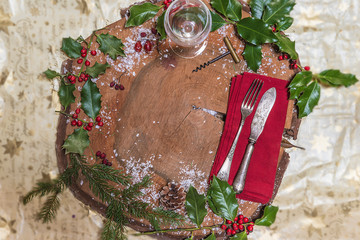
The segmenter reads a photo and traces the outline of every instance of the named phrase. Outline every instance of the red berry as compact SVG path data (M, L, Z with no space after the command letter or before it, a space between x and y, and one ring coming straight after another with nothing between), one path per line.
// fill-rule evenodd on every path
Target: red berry
M288 54L284 54L284 59L288 59L289 57L289 55Z
M239 224L243 224L243 220L241 219L239 220L238 221Z
M245 217L243 215L239 215L239 219L243 219Z
M157 29L153 27L151 30L151 31L153 34L157 34Z
M164 9L167 10L168 6L169 5L165 5Z
M249 222L251 223L249 224L254 226L254 222Z
M100 122L101 121L101 117L99 116L97 116L95 120L97 121L95 122Z
M296 69L298 68L298 65L296 64L295 63L293 67L295 68L293 69Z
M144 47L145 51L150 52L152 50L152 46L150 41L148 40L147 39L144 45Z
M119 90L120 89L120 85L116 84L115 87L116 90Z
M89 122L88 125L89 127L93 127L93 122Z
M254 231L253 230L253 226L252 225L248 225L250 226L247 226L247 230L250 232Z
M72 116L72 118L77 119L78 117L78 116L75 112Z
M86 67L87 66L91 65L90 64L90 63L87 59L85 62Z
M172 1L173 0L168 0L168 3L171 3Z
M228 227L224 224L220 226L222 227L221 228L224 230Z
M125 89L123 85L121 84L120 83L119 88L120 90L124 90Z
M136 52L140 52L142 48L141 41L137 41L135 44L134 48Z
M73 75L71 75L71 81L75 81L76 79L77 78Z
M99 127L103 126L103 122L101 120L99 123L98 121L98 126L101 126Z
M75 120L74 119L71 123L72 127L73 126L77 125L77 121Z
M86 74L85 77L89 78L91 76L88 74Z
M102 164L107 165L108 160L107 159L103 159L102 162Z
M235 217L234 220L234 222L238 221L238 217Z
M91 127L87 126L86 125L86 130L91 131L93 129Z
M164 4L167 5L168 5L169 1L168 3L168 0L164 0Z
M306 66L303 68L307 71L310 71L310 66Z
M79 64L81 64L83 61L83 59L78 59L77 62Z
M84 80L81 78L79 78L78 81L81 82Z
M279 60L283 60L283 56L281 54L278 58Z
M141 32L140 35L142 37L146 37L147 34L145 32Z
M233 222L230 220L226 220L227 225L228 224L231 224Z
M236 230L231 230L231 234L234 235L236 234Z
M238 227L239 230L242 231L244 230L244 226L239 224Z
M80 76L80 78L85 78L85 74L83 73L81 73Z
M246 223L250 221L249 220L246 216L243 220L245 224Z
M108 166L112 166L112 163L108 161L106 165Z
M90 52L92 56L94 56L98 53L94 50L93 50Z
M106 158L106 154L105 153L101 153L100 157L101 159L105 159Z
M86 77L85 76L84 81L87 81L88 79L88 77Z
M86 53L82 53L81 56L81 57L85 58L87 54Z
M83 54L87 52L87 51L84 47L81 51L81 54Z
M115 86L115 82L114 81L110 83L110 87L114 87Z
M235 222L232 226L234 230L238 230L238 226Z
M226 230L227 235L231 235L232 230L229 228Z
M76 114L79 114L80 113L80 109L78 107L75 111Z
M78 122L77 120L77 126L81 127L83 124L83 122L79 120Z
M272 28L273 33L274 32L276 32L276 27L274 25Z
M100 157L101 153L101 151L97 151L96 154L96 156Z

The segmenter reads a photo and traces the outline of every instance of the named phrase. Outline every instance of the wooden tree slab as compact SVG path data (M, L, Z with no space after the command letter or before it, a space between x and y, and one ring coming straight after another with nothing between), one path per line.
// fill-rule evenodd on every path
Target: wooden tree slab
M124 168L137 180L147 174L152 174L154 183L143 199L158 206L158 193L167 182L175 182L184 185L191 184L201 191L205 191L209 175L219 142L224 122L205 111L193 109L194 106L226 113L231 78L248 70L245 61L234 64L230 55L196 73L191 72L196 67L226 51L223 37L228 36L240 57L245 43L237 36L235 28L230 25L210 34L206 50L199 56L191 60L180 58L170 51L168 41L159 42L157 48L150 53L137 53L132 50L142 31L150 32L154 24L151 20L139 27L124 28L125 18L110 25L97 33L109 33L123 40L127 53L127 58L119 58L115 61L106 60L113 66L96 80L102 96L102 109L100 114L105 123L103 127L90 133L91 147L85 151L85 156L92 156L90 149L105 152L115 168ZM265 44L262 49L264 58L258 73L289 81L296 72L289 69L288 62L276 60L279 55L271 44ZM84 179L81 179L70 188L75 196L84 203L103 215L107 206L92 195ZM60 172L64 171L69 160L61 148L67 135L72 134L73 128L62 114L59 119L56 147ZM284 132L289 136L296 138L299 122L296 117L294 103L290 100ZM281 147L273 198L274 198L289 160L288 154ZM261 212L262 204L239 200L241 213L254 218ZM150 230L149 224L138 219L132 219L131 227L140 231ZM186 238L189 233L180 233L176 232L156 237L162 239ZM125 87L125 91L117 91L109 87L110 83L118 78ZM205 220L204 225L210 225L222 222L220 218L210 213ZM76 61L68 61L63 64L64 70L79 71ZM90 63L105 63L105 55L99 54L95 57L89 56ZM197 239L210 233L209 231L194 232ZM98 44L94 41L90 49L98 49ZM77 104L72 104L69 111L72 112L77 108ZM88 163L94 163L95 159L88 157ZM242 17L248 17L248 13L244 11ZM75 96L79 99L80 92L76 91ZM87 117L81 112L79 118ZM77 83L77 88L81 87L83 83Z

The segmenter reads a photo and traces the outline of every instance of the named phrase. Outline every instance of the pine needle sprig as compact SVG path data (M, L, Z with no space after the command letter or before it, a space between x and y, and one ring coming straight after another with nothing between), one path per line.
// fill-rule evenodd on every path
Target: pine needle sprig
M151 186L152 183L149 175L147 175L139 182L131 185L127 188L122 191L122 195L124 200L124 202L131 201L129 200L134 199L144 194L142 192L141 190Z
M55 217L58 209L59 209L60 205L60 200L58 196L60 192L56 192L49 196L46 201L43 205L40 211L37 215L37 219L40 220L42 220L43 223L47 223L52 221Z
M124 174L124 172L120 170L113 168L110 167L103 164L96 164L91 166L92 170L92 171L96 171L98 176L99 176L103 179L119 184L126 186L130 185L130 181L131 177Z

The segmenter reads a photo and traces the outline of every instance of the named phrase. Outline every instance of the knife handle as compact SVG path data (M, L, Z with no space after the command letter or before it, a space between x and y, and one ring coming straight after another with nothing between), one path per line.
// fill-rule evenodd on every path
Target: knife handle
M247 146L243 157L240 167L237 173L233 183L233 187L236 193L239 194L243 191L245 183L246 176L250 161L254 148L254 146L255 142L251 141L250 140Z

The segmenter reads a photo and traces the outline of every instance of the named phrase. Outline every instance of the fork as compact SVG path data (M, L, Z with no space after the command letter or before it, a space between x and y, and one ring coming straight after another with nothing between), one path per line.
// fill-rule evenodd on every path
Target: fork
M228 181L229 180L229 176L230 170L236 147L240 134L240 133L245 122L245 120L252 112L263 84L263 82L258 79L255 79L250 86L245 96L241 105L241 120L240 125L235 138L233 142L230 150L224 162L217 175L218 178L224 181Z

